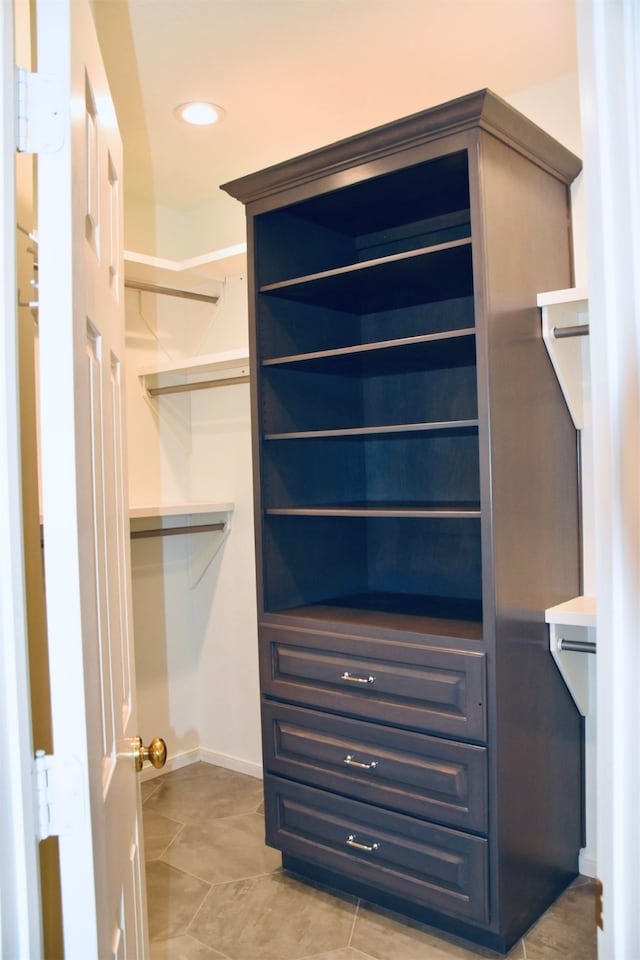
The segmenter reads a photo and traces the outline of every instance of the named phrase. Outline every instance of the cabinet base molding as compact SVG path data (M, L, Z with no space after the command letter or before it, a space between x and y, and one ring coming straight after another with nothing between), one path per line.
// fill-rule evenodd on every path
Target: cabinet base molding
M398 914L400 919L405 917L467 941L471 949L478 945L494 951L498 954L507 954L521 936L506 938L497 933L493 933L484 926L480 927L453 919L448 915L429 910L422 906L381 891L379 888L351 880L339 873L283 853L282 858L282 867L301 879L326 886L340 892L357 897L374 905ZM550 899L547 907L551 906L554 901L572 881L576 875L570 875L559 883L556 891Z

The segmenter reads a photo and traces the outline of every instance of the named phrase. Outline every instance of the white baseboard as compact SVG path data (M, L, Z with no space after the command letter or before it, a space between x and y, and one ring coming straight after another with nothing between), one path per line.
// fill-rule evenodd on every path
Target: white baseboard
M598 878L597 866L597 862L596 858L588 848L584 848L580 851L579 858L579 871L581 875L593 878Z
M193 749L167 758L165 765L162 769L157 769L152 766L145 767L140 775L140 780L144 782L194 763L200 761L200 748Z
M224 754L219 753L205 748L200 748L200 760L204 762L208 763L251 776L258 779L263 779L263 771L262 764L252 762Z
M262 765L203 748L195 748L183 753L168 757L165 766L161 769L156 769L151 766L145 767L140 776L140 781L147 781L197 762L203 762L215 765L260 779L264 778Z

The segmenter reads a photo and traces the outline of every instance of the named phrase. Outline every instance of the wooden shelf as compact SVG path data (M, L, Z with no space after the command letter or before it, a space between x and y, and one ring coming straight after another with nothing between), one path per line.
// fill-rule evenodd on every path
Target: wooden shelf
M260 293L274 295L301 302L359 314L464 296L472 295L471 239L463 239L351 265L265 285L260 288Z
M405 437L414 434L431 432L439 436L468 436L477 434L478 426L478 419L467 420L419 423L397 424L350 428L265 434L264 440L286 440L360 437L365 439L369 437L376 438L382 437L395 438Z
M376 375L453 366L469 365L475 363L475 328L466 328L459 330L363 344L340 348L275 358L263 361L262 366L284 368L292 366L301 366L307 371L347 375Z
M548 292L538 294L537 302L541 310L543 339L562 389L576 429L582 429L584 422L584 380L585 364L583 359L584 347L583 338L574 334L588 331L588 302L586 290L576 288ZM557 332L568 329L573 335L569 337L559 336Z
M279 611L279 615L321 623L329 622L356 625L364 628L381 627L388 629L404 630L439 637L447 637L481 641L483 634L481 602L477 601L449 598L438 598L401 594L377 593L373 592L329 599L311 604Z
M327 516L340 517L429 518L458 519L477 518L481 516L479 504L435 504L431 503L413 504L379 504L366 502L361 503L269 508L264 512L268 515L289 516Z
M140 368L138 372L138 377L146 394L151 397L155 397L167 394L227 385L240 382L247 382L249 375L249 363L248 348L237 349L191 358L180 363L169 363Z

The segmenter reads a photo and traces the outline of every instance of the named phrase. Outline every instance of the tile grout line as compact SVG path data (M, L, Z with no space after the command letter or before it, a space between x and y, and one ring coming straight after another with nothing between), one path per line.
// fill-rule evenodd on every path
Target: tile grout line
M360 908L361 900L362 899L358 898L356 904L356 906L347 944L347 948L351 948L351 945Z
M187 928L186 936L187 934L193 941L209 950L213 950L217 956L213 960L234 960L229 955L216 948L214 948L197 937Z
M249 817L258 816L263 820L263 815L258 811L253 811L249 810L248 812L232 814L220 817L211 817L209 822L213 823L224 822L235 819L239 819L243 817ZM152 811L158 815L177 823L180 823L184 826L189 826L196 827L200 826L201 821L179 820L174 817L169 816L158 811Z
M239 877L234 877L226 880L214 881L208 880L197 874L176 865L166 860L162 859L171 845L171 843L159 857L147 862L160 862L164 865L191 878L206 884L210 889L227 884L266 877L273 875L279 872L283 868L279 867L272 871L268 871Z
M211 884L207 884L208 888L204 894L199 904L196 908L190 920L186 926L184 932L187 933L200 943L202 942L190 932L193 924L201 910L205 901L213 889Z

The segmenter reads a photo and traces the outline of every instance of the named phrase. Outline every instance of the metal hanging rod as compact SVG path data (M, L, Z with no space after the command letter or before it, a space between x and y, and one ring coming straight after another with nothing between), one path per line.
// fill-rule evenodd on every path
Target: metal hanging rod
M197 533L217 531L224 531L226 527L225 522L215 522L217 523L202 524L191 526L185 526L161 528L156 528L133 531L130 532L131 539L137 539Z
M562 651L571 652L579 652L592 654L596 654L596 643L592 641L571 640L564 638L559 638L558 643L558 649Z
M38 244L38 237L36 231L31 231L24 227L18 222L16 222L16 226L18 230L25 235L35 243Z
M561 327L553 327L553 337L556 339L561 339L585 336L589 335L589 324L580 324Z
M135 280L131 279L125 279L125 287L131 289L158 294L216 304L220 298L215 295L202 294L170 287L167 287Z
M246 374L221 379L197 381L195 382L157 387L147 388L147 394L151 397L155 397L175 393L190 392L198 390L221 387L231 385L249 382L250 376Z

